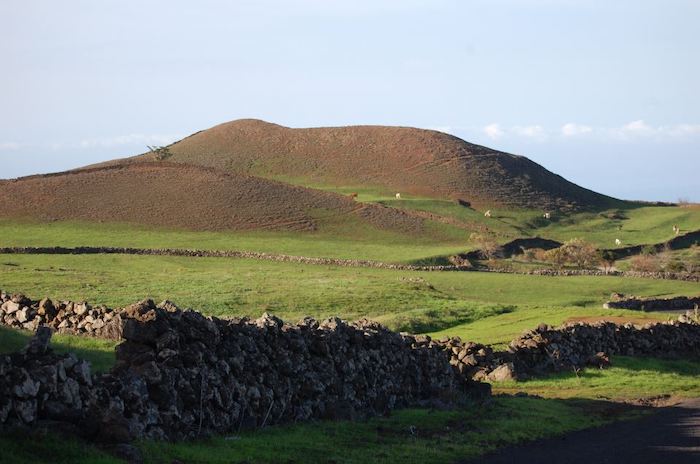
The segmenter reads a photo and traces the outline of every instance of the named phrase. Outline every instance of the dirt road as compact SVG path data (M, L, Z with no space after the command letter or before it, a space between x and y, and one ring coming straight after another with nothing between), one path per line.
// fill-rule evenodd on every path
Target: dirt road
M700 464L700 399L685 401L677 405L660 409L658 412L638 420L618 422L597 428L580 431L557 438L538 441L519 446L505 448L496 453L490 454L469 462L484 464L545 464L565 463L570 464L597 464L602 463L629 464Z

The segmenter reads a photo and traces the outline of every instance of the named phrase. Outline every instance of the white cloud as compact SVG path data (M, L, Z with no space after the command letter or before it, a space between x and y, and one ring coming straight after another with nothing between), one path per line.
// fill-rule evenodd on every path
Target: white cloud
M539 125L531 125L529 126L514 126L512 130L516 134L523 137L542 140L547 137L543 127Z
M700 135L700 124L682 124L662 126L653 126L648 124L642 120L635 120L617 128L609 129L606 131L611 137L624 140L632 140L638 138L645 138L653 137L656 139L673 139L696 136Z
M558 132L560 138L571 139L582 137L593 137L599 141L607 140L632 141L639 139L647 139L657 141L667 141L688 139L692 137L700 137L700 124L687 123L672 125L655 126L640 119L631 121L625 124L615 127L592 126L570 122L562 125ZM546 141L555 132L551 132L541 125L515 125L505 127L498 123L492 123L486 126L478 127L461 126L437 128L440 130L454 132L468 131L473 134L477 131L493 140L508 138L513 139L520 138L540 142Z
M670 136L675 137L680 137L696 135L700 135L700 124L682 124L674 126L669 126L660 128L664 133Z
M566 137L570 137L582 135L586 134L591 133L593 129L589 126L572 123L566 123L561 128L561 134Z
M19 143L13 142L0 142L0 150L3 151L12 151L17 150L22 147Z
M482 131L486 134L485 135L488 137L495 140L503 136L505 133L498 123L493 123L483 127Z
M654 135L658 130L649 125L642 120L636 120L622 126L622 127L618 129L620 134L626 137L643 136L647 136Z

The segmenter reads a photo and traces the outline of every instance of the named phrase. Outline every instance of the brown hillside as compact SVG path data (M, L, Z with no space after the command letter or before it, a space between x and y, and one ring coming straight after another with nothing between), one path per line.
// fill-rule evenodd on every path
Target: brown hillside
M423 229L424 220L390 208L358 203L342 195L299 187L246 175L220 172L209 168L164 162L146 162L27 177L14 180L0 181L0 218L29 218L41 220L77 220L131 223L197 230L236 230L259 229L284 230L316 230L324 219L341 219L345 216L352 216L377 228L415 234Z
M497 205L546 209L598 207L608 205L612 199L575 185L524 157L508 154L470 143L444 133L405 127L359 126L325 128L293 129L257 120L237 120L199 132L170 146L171 157L167 161L200 165L266 177L296 179L304 183L314 184L379 186L389 190L441 198L462 198L485 208ZM153 157L149 154L138 159Z

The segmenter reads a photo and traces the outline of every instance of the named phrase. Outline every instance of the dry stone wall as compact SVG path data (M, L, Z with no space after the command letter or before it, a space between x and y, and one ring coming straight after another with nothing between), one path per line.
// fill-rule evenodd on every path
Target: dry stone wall
M495 351L487 346L471 342L465 343L456 338L441 341L451 356L451 363L464 375L475 380L495 381L521 379L557 371L583 367L587 365L605 366L612 355L634 355L660 357L700 358L700 326L693 313L679 315L678 321L654 323L639 327L630 324L620 325L609 322L587 323L574 323L555 328L542 324L536 329L525 333L511 342L507 350Z
M446 406L473 397L488 395L490 387L467 379L451 366L443 347L429 338L392 332L376 323L364 320L351 324L335 318L320 322L307 318L296 324L288 324L267 314L257 320L208 318L192 310L182 311L170 303L159 307L148 299L118 312L123 342L116 348L117 364L108 374L91 376L87 364L70 356L57 356L47 348L49 327L39 325L37 338L46 338L39 348L0 357L1 425L33 424L44 419L58 419L75 423L93 439L122 443L138 438L181 439L279 423L325 418L349 419L384 413L394 408L412 405Z
M656 272L624 271L606 271L595 269L535 269L524 273L531 275L552 276L619 276L639 278L644 278L668 280L676 280L692 282L700 282L700 275L696 273Z
M694 297L683 296L668 298L640 298L631 296L629 297L618 294L614 294L614 298L602 306L606 309L624 309L648 311L665 310L688 310L697 308L700 304L700 296Z
M3 324L37 330L37 336L23 352L0 356L0 426L29 425L45 419L73 422L92 439L122 443L138 438L181 439L273 424L324 418L353 418L385 413L394 408L413 405L446 406L470 397L485 397L491 389L485 381L513 380L591 364L604 366L613 354L700 358L700 325L692 312L681 316L678 321L637 327L603 322L595 324L571 324L556 328L543 325L516 338L504 352L473 342L463 343L459 338L433 340L429 337L395 333L374 322L363 320L351 324L335 318L319 322L309 318L290 325L267 313L257 320L209 318L189 309L184 311L167 301L157 306L149 299L122 309L92 308L89 304L33 302L23 296L0 294ZM116 352L117 364L108 374L91 375L88 364L71 355L55 355L47 346L52 330L74 330L78 333L97 335L111 323L110 336L123 339ZM36 314L28 326L15 315L20 311ZM109 324L95 324L95 319L110 318ZM70 327L58 327L70 320Z
M0 247L0 254L124 254L150 256L214 257L219 258L236 258L318 265L328 265L346 267L361 267L398 270L423 271L455 271L462 270L462 266L452 265L440 265L428 266L387 263L378 261L298 256L259 252L228 250L201 250L179 249L156 249L113 247L77 247L73 248L57 247Z
M290 255L230 250L151 249L116 247L0 247L0 254L124 254L148 256L216 257L221 258L236 258L261 260L279 262L346 267L358 267L382 269L413 271L464 271L553 276L619 276L700 282L700 275L696 273L654 272L620 271L607 271L596 269L539 269L524 271L518 271L509 269L481 268L474 267L466 257L468 255L457 255L449 257L450 265L418 265L387 263L378 261L295 256Z
M0 427L5 426L32 424L39 418L67 421L76 420L84 416L85 410L94 398L94 386L89 364L72 354L64 355L55 355L48 347L48 341L51 335L50 329L42 326L28 347L20 352L7 355L0 355Z
M118 310L114 310L103 306L93 307L85 302L60 301L55 303L47 298L37 301L33 301L21 294L10 295L0 290L0 324L14 328L34 331L41 326L46 326L60 333L92 336L102 338L117 340L121 339L121 321Z

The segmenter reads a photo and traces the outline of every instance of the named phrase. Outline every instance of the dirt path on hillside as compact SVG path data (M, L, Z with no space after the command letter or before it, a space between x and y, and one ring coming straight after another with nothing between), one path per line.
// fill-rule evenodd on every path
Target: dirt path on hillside
M496 464L516 463L521 464L565 463L570 464L612 463L619 464L656 464L660 463L675 464L700 464L700 398L684 401L674 406L662 408L657 412L641 419L610 424L602 427L575 432L561 437L533 442L519 446L510 447L465 463Z

